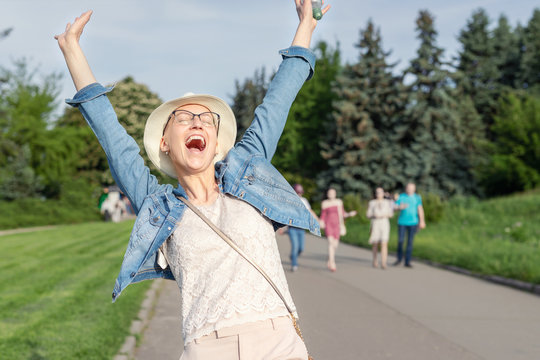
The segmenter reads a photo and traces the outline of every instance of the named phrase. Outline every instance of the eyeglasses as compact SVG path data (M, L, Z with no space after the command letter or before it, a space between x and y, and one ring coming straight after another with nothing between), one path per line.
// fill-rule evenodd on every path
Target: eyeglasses
M169 121L173 118L176 124L184 126L190 126L194 121L195 117L199 117L199 119L204 127L218 127L220 119L220 115L216 113L212 112L204 112L199 114L195 114L189 111L185 110L174 110L169 117L168 121L164 128L164 133L166 128Z

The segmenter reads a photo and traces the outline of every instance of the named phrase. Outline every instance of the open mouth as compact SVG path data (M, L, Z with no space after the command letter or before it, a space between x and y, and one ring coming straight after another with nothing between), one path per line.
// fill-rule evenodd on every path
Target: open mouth
M190 150L203 151L206 147L206 142L205 140L202 136L198 135L191 135L187 140L185 146Z

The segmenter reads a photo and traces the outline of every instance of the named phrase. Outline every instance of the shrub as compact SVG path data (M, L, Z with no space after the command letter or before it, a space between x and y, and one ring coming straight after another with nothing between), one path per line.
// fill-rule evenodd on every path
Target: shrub
M361 223L368 223L369 219L366 216L367 202L361 200L360 196L352 193L344 195L343 200L344 206L346 211L351 211L355 210L358 214L354 217Z
M446 204L439 196L433 193L422 194L423 207L425 212L425 218L426 222L431 223L437 223L443 218L445 210Z
M91 221L97 221L102 219L97 206L97 194L92 186L88 185L85 180L80 179L73 180L62 185L62 191L59 199L28 198L24 198L13 201L0 201L0 229L9 229L23 227L51 225L56 224L77 223Z

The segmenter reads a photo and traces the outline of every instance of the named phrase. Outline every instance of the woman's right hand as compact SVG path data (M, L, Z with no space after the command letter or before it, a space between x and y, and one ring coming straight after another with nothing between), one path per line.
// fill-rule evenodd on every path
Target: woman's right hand
M92 14L91 10L85 12L75 19L73 23L67 23L64 33L53 36L57 41L62 52L77 91L80 90L86 86L96 82L96 80L92 72L85 56L79 45L79 40L85 26L88 22Z
M92 10L88 10L75 19L72 24L68 22L66 26L65 31L61 34L53 36L57 40L60 47L63 52L66 46L78 44L83 31L85 26L88 22L92 14Z

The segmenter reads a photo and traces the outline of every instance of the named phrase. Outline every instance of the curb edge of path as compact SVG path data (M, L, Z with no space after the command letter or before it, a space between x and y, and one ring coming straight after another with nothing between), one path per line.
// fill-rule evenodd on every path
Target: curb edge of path
M462 268L452 265L448 265L442 264L429 260L415 258L413 257L414 260L421 263L438 268L446 270L476 278L486 281L505 286L533 294L534 295L540 296L540 284L536 284L514 279L504 277L495 275L485 275L481 274Z
M145 294L145 298L142 303L139 312L133 321L130 327L130 335L127 336L122 346L113 360L130 360L134 358L136 347L137 349L137 336L141 336L148 325L152 317L154 308L160 292L163 282L158 279L155 279L152 284Z
M412 256L413 261L437 268L472 277L500 285L509 287L529 293L533 295L540 296L540 284L531 283L520 280L508 278L496 275L487 275L481 274L453 265L446 265L430 260L419 258ZM369 250L369 248L347 242L343 243L362 249ZM396 253L388 251L388 255L396 256Z

